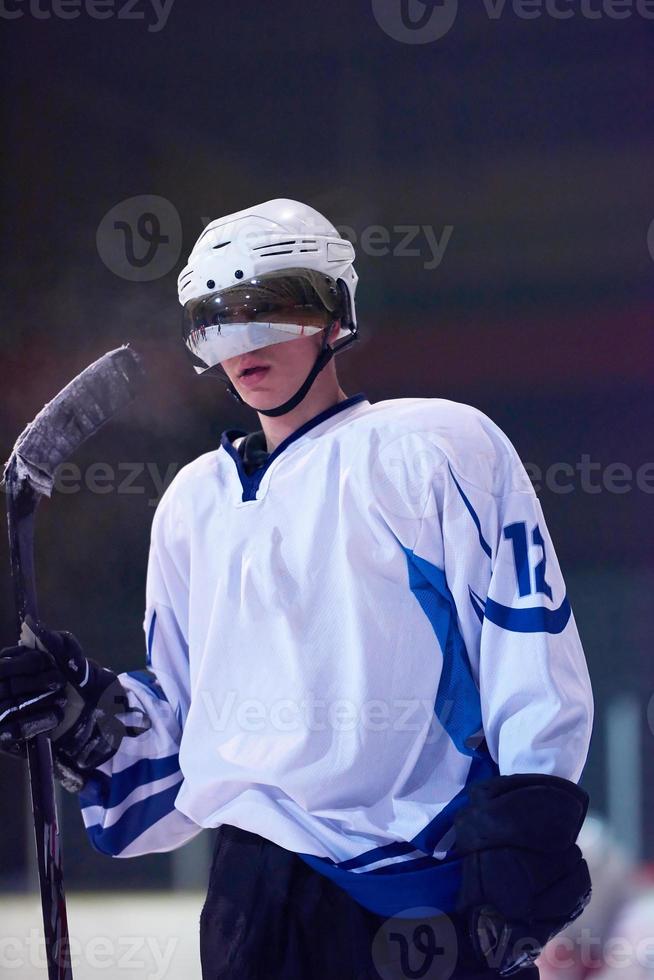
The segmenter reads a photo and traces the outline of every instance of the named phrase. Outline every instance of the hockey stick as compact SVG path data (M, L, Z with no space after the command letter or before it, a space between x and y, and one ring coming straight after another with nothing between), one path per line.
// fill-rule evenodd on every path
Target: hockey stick
M137 393L143 374L139 359L131 349L124 346L104 355L84 370L44 407L20 435L5 468L10 556L18 629L22 642L28 642L23 626L26 614L38 618L34 565L34 514L41 495L51 496L57 466L63 462ZM27 751L49 980L72 980L60 842L55 799L51 745L47 735L39 735L27 741Z

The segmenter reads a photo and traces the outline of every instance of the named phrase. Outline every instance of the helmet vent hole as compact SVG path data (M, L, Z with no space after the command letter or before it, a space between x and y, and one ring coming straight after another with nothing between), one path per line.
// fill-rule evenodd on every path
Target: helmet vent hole
M289 240L276 242L274 244L275 247L289 246L293 246L297 244L295 240ZM271 248L270 244L267 245L253 246L253 251L259 251L266 248ZM269 253L263 253L266 254L276 254L273 252Z
M213 246L214 250L222 248L230 244L232 242L228 241Z

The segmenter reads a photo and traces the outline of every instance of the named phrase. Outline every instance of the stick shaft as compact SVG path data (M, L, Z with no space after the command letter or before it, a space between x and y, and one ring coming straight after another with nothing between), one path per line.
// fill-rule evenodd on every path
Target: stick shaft
M55 800L53 771L50 741L44 734L27 741L27 752L36 844L47 963L49 980L72 980L72 974L64 888L60 839ZM11 568L14 588L18 635L26 614L38 617L37 599L34 570L34 514L38 498L36 493L23 482L19 482L14 465L6 473L8 527Z

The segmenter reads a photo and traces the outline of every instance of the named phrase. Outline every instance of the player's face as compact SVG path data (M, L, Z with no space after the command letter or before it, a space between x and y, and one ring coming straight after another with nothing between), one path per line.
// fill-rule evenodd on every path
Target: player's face
M283 403L296 392L312 368L322 343L324 332L305 337L300 337L291 341L269 345L225 360L220 363L237 391L252 408L264 410ZM338 333L339 325L337 321L332 328L331 340ZM325 323L316 321L315 325L324 327Z

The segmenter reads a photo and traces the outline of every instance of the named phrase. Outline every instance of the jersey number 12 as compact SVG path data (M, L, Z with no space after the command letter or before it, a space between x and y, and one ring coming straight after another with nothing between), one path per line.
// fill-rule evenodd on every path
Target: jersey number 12
M527 526L525 521L510 524L504 527L504 538L511 542L513 549L514 561L518 584L518 589L520 597L532 594L531 579L531 572L529 564ZM546 559L544 541L538 523L532 528L531 539L533 544L541 549L542 558L534 568L535 592L545 594L552 600L552 589L545 579L546 567Z

